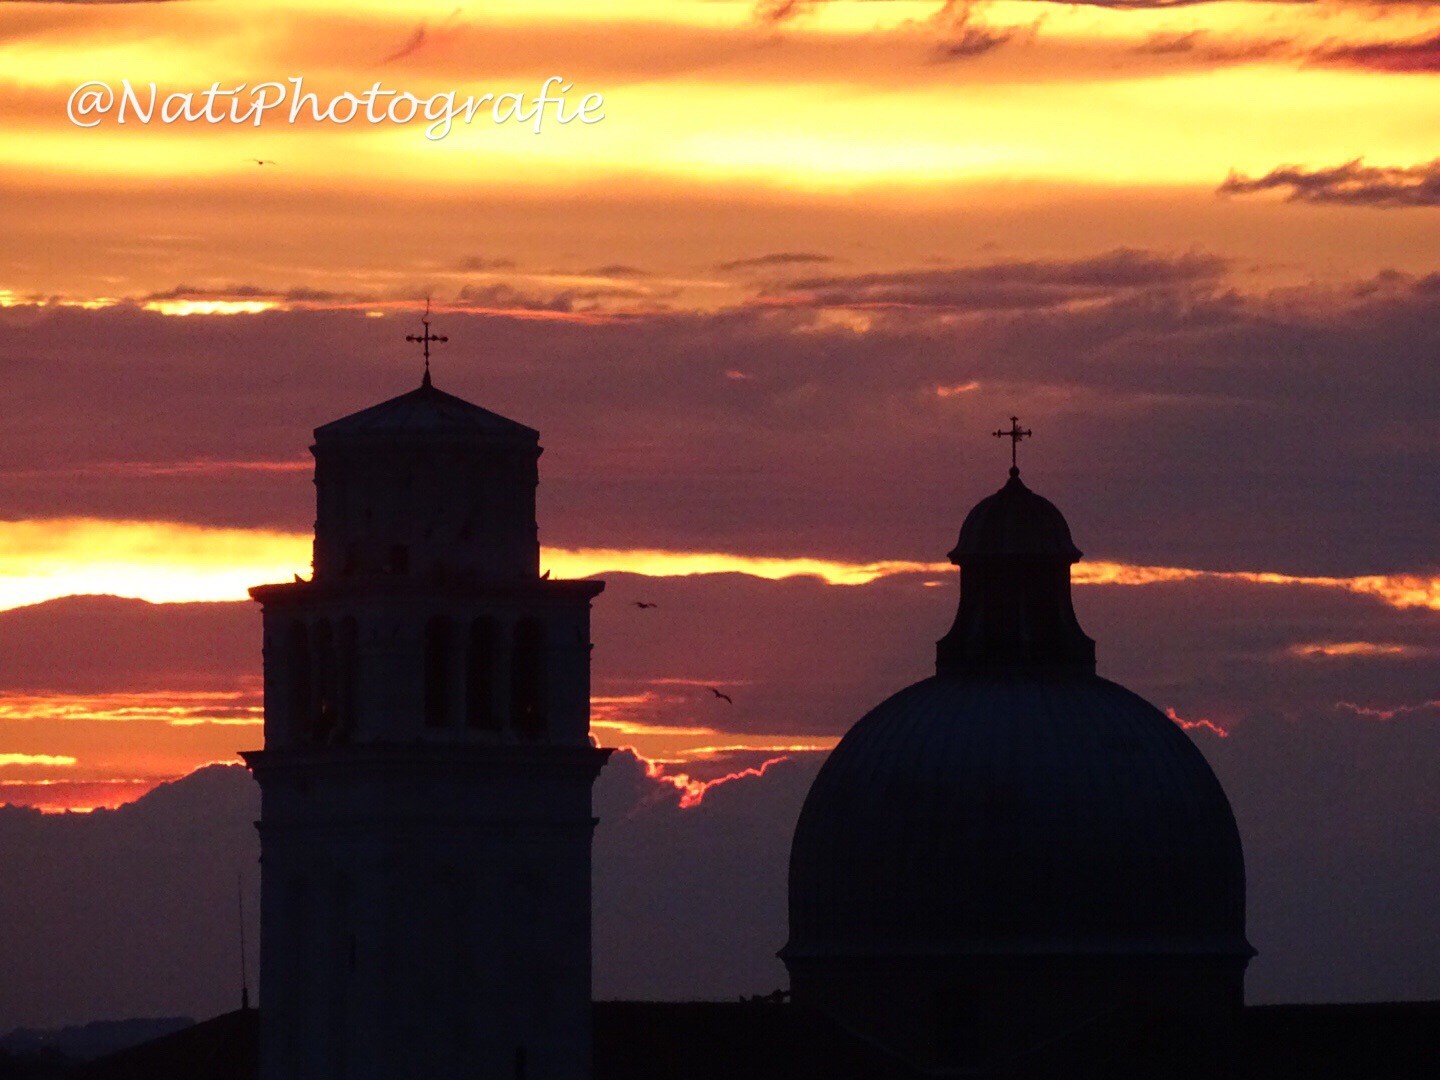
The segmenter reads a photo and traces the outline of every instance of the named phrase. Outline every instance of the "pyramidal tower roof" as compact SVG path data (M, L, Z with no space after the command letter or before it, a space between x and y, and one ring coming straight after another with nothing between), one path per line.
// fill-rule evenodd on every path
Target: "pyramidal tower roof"
M538 442L538 431L435 387L427 371L420 387L317 428L315 432L316 441L430 437L489 442Z

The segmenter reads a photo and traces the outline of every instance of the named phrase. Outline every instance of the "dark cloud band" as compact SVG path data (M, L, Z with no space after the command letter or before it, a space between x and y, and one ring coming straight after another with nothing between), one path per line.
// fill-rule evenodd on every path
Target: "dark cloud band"
M1440 207L1440 159L1414 166L1368 166L1358 158L1336 166L1309 168L1298 165L1282 165L1257 178L1233 172L1219 187L1216 193L1222 196L1247 195L1266 192L1284 192L1287 201L1385 208Z

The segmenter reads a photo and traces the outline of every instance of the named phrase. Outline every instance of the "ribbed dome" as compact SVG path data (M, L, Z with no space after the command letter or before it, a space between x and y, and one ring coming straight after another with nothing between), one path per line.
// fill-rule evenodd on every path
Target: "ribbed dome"
M1096 676L1057 680L941 678L915 683L875 708L850 730L823 766L805 802L795 834L790 871L790 937L785 959L972 954L1162 954L1250 956L1244 933L1244 869L1238 832L1225 795L1202 755L1174 723L1134 693Z
M1012 461L1010 480L969 514L951 559L960 566L961 599L954 623L936 645L936 676L911 685L874 708L849 730L820 769L801 811L790 852L790 939L782 951L795 1002L883 1049L913 1075L972 1075L1029 1062L1016 1076L1116 1075L1102 1029L1115 1032L1121 1057L1130 1031L1163 1032L1166 1045L1186 1064L1194 1047L1222 1047L1243 1000L1243 972L1253 952L1245 938L1245 883L1241 841L1226 797L1203 756L1174 722L1132 692L1095 674L1095 647L1074 616L1069 573L1079 556L1060 510L1022 485ZM1028 436L1012 416L1011 439Z
M1012 469L1009 480L1000 490L979 502L964 520L956 547L948 556L953 562L962 563L970 557L1063 557L1072 563L1081 558L1081 552L1074 546L1066 519L1053 503L1030 490L1019 478L1018 469Z

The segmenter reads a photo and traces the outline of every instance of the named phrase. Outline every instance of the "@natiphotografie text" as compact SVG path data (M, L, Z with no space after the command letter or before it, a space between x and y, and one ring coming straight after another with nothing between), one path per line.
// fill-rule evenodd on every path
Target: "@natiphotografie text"
M420 96L405 90L388 89L378 80L360 93L342 92L328 97L305 89L303 76L279 81L223 87L218 81L203 89L162 92L156 83L89 81L74 88L67 101L67 117L76 126L93 129L108 119L117 124L193 123L261 126L266 121L294 124L304 122L346 124L353 122L405 125L423 119L426 139L441 140L450 134L456 122L523 125L540 135L548 122L594 124L604 119L604 99L600 93L573 94L573 86L560 76L549 76L534 93L515 90L462 95L453 90Z

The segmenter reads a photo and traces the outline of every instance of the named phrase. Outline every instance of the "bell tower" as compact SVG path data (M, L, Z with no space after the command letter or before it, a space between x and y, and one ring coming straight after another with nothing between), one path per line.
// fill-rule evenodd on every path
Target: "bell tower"
M426 373L421 387L315 431L317 510L312 578L251 589L264 611L265 749L244 755L262 789L261 1080L392 1080L396 1077L584 1080L590 1069L591 784L610 751L596 748L589 735L589 607L604 583L541 579L535 511L539 433L436 388Z

